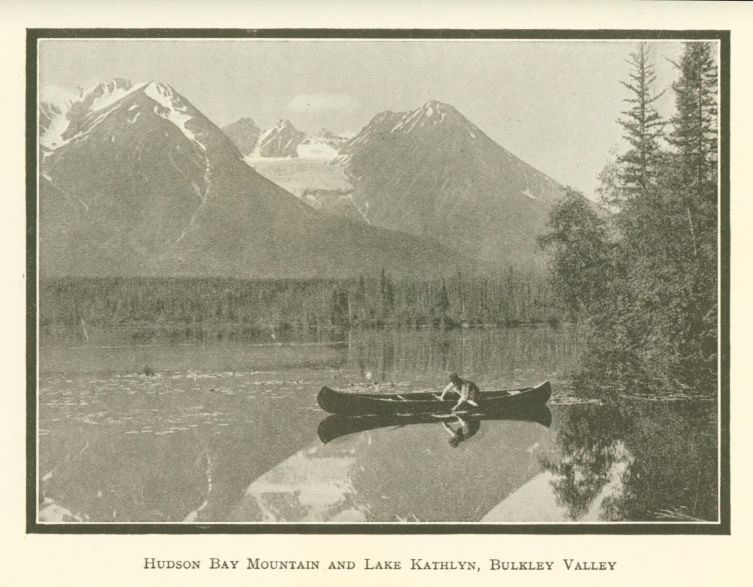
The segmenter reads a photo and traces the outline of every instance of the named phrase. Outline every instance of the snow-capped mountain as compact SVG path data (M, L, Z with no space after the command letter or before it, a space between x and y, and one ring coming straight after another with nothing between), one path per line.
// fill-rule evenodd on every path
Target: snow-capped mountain
M41 144L44 145L50 142L54 136L62 132L67 124L67 114L72 104L76 101L80 99L80 94L74 93L64 89L55 87L47 87L40 92L39 101L39 136Z
M449 270L466 260L446 249L437 249L412 236L376 229L317 212L246 165L238 149L223 132L172 87L159 83L132 84L124 80L114 80L85 91L68 105L60 108L40 127L42 152L39 187L40 217L40 269L43 275L215 275L271 277L346 276L383 268L395 272L435 273Z
M536 237L544 231L550 206L561 194L562 187L549 177L524 162L496 143L451 105L432 100L411 112L380 112L356 135L348 141L324 130L297 143L297 158L267 158L259 156L258 149L245 160L260 173L317 209L363 222L433 239L474 258L497 265L537 258Z
M261 157L298 157L297 148L306 138L306 134L298 130L287 120L279 120L274 126L264 131L259 138L258 142L255 149L255 154Z
M245 157L249 157L253 160L268 158L289 158L334 159L339 153L339 148L348 140L324 128L320 129L316 134L309 134L296 129L290 121L281 119L273 126L263 131L257 126L251 118L244 117L222 128L224 132L238 148Z
M352 198L371 224L431 238L479 260L496 264L512 261L528 261L536 255L536 236L544 231L550 206L561 194L561 186L499 145L450 105L433 100L414 110L406 113L384 112L376 115L362 131L342 147L339 161L353 185Z
M352 193L353 187L341 164L336 162L342 146L349 140L322 127L316 134L307 134L297 130L289 121L283 120L261 133L249 118L242 118L222 129L242 152L247 163L259 173L298 197L315 209L364 223L363 213L353 204Z
M63 145L75 135L79 124L91 124L90 114L106 111L108 107L139 87L124 79L115 79L97 84L87 90L80 90L78 95L65 90L48 88L42 90L40 100L40 143L43 149L55 149Z

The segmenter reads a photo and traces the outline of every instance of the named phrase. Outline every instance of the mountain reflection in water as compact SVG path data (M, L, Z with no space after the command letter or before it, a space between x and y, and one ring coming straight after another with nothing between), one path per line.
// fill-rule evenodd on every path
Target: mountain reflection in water
M497 503L539 471L539 455L547 442L547 429L538 423L491 420L482 423L477 434L454 448L448 441L448 437L440 422L429 425L409 425L369 430L338 438L325 445L316 443L297 453L251 484L240 507L233 514L234 521L477 521Z
M716 411L714 402L621 400L604 405L577 403L566 379L574 344L567 332L544 329L351 332L345 342L309 341L279 345L238 343L166 344L51 345L40 350L39 431L39 522L73 522L420 522L680 521L717 519ZM442 421L346 421L328 418L316 405L316 392L325 383L345 389L374 384L400 390L442 389L448 371L456 368L486 389L512 388L549 379L553 382L551 427L542 415L519 420L479 420L477 432L453 447ZM146 363L155 369L154 377L137 374ZM446 420L449 428L463 427L457 421Z

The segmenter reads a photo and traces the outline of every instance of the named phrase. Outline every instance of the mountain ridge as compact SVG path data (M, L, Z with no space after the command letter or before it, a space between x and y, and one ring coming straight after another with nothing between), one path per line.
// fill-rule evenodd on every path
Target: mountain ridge
M432 236L442 243L483 262L497 265L539 259L536 237L545 227L550 207L559 197L563 188L548 176L529 165L499 145L452 106L433 100L414 110L403 113L386 112L376 115L341 151L341 161L353 183L353 200L368 211L367 217L372 224L425 237Z
M378 113L351 139L329 146L335 150L320 162L300 151L297 162L285 157L278 160L250 157L246 160L258 171L284 187L315 208L377 226L435 240L481 262L499 266L513 262L544 263L535 239L545 228L550 207L560 196L564 188L546 174L534 168L498 144L453 106L437 100L430 100L416 108L405 112L385 111Z
M467 264L468 260L450 250L394 231L365 227L342 218L321 214L255 171L244 162L240 151L224 133L172 87L155 82L127 86L119 85L109 95L113 99L100 109L85 108L105 96L86 97L70 108L60 144L46 150L41 163L40 194L40 220L45 229L40 236L40 271L46 275L214 275L249 277L344 277L385 269L392 272L437 275Z

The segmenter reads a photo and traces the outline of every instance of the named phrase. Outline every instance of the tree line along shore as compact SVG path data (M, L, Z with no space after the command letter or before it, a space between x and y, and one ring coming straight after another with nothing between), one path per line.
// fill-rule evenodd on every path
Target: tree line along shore
M559 316L546 272L510 268L493 275L469 277L461 273L446 278L428 280L391 275L385 271L352 279L328 279L306 280L284 279L176 278L140 277L85 278L69 277L40 280L40 327L42 331L58 329L77 329L85 325L108 327L138 324L164 325L211 324L238 325L253 330L317 329L339 327L432 326L449 327L483 325L514 326L523 324L558 323Z

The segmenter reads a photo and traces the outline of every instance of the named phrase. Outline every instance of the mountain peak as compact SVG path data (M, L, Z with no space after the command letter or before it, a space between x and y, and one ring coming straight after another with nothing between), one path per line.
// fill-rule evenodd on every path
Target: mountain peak
M431 116L436 114L440 115L443 113L445 114L458 112L452 105L439 101L435 99L431 99L419 108L424 114Z
M105 109L111 106L129 94L145 86L145 84L134 84L129 80L121 78L115 78L97 83L81 93L82 97L80 101L84 109L92 112Z
M131 89L134 85L130 80L122 78L115 78L107 80L101 81L83 91L84 95L96 94L101 95L108 93L113 93L119 91L125 91Z
M121 78L115 78L97 83L84 90L79 87L78 94L57 88L46 89L41 93L42 111L40 117L40 144L48 149L55 149L67 143L69 139L81 133L85 129L101 119L100 113L107 114L118 102L144 85L134 85L131 81Z
M254 121L249 117L243 117L221 129L238 148L244 156L250 155L256 146L261 133L261 131Z
M417 129L442 125L447 121L452 120L465 120L454 107L448 104L432 99L427 102L420 107L403 115L391 131L405 134L409 133Z
M250 126L256 127L256 125L253 119L249 117L241 117L234 123L232 124L242 125L252 127Z
M145 93L150 97L161 103L167 100L174 102L178 94L172 86L161 82L150 81L144 88Z
M191 110L189 103L170 85L160 82L151 81L147 84L143 85L144 94L159 105L161 109L160 115L171 120L179 126L184 126L185 120Z
M297 147L306 137L304 133L296 129L288 119L279 119L275 125L265 131L259 138L256 150L258 155L264 157L297 157Z

